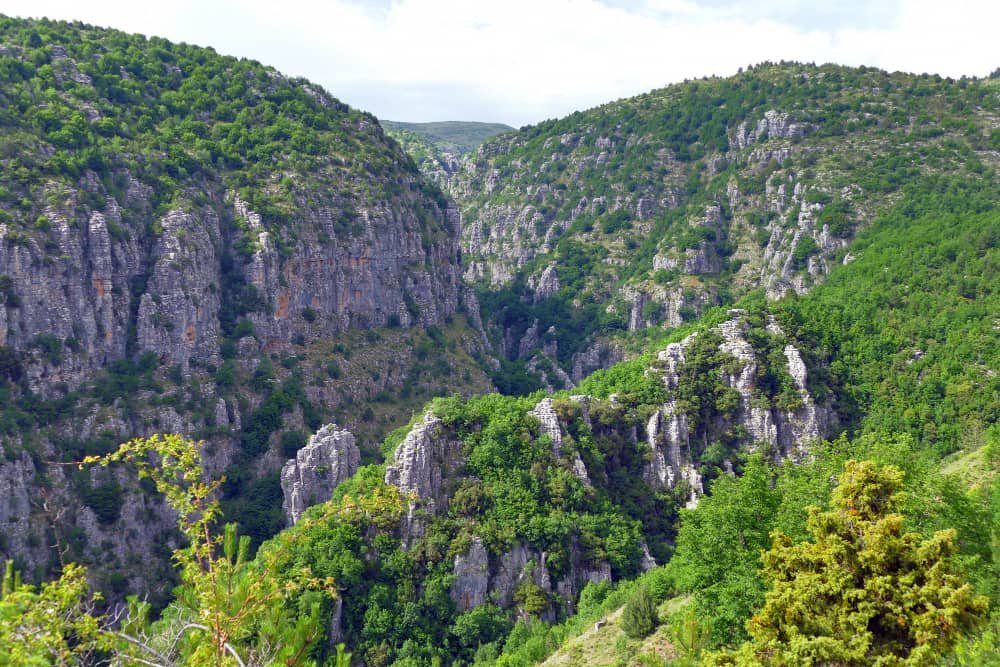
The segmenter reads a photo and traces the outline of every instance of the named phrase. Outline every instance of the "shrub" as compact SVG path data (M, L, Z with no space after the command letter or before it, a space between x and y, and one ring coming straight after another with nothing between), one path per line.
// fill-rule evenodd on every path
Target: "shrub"
M640 587L627 603L621 621L622 629L629 638L636 639L642 639L654 631L659 622L656 604L646 588Z
M282 432L280 444L283 456L290 458L294 457L298 450L305 446L306 442L306 435L297 430Z
M763 554L762 576L772 585L763 608L747 623L753 639L740 649L737 661L765 657L777 664L935 664L959 638L977 625L987 606L986 596L977 596L954 563L956 530L941 530L926 538L903 530L902 501L903 471L891 465L879 467L871 461L847 461L838 486L833 490L829 512L810 507L807 525L812 541L796 542L778 530L773 535L772 548Z

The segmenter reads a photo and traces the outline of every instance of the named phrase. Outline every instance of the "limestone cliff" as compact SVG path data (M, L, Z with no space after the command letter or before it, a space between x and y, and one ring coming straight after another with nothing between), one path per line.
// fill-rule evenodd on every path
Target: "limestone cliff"
M97 577L114 554L130 561L112 565L130 573L157 559L174 524L157 500L144 506L140 489L127 476L85 479L50 465L109 450L124 439L168 430L205 440L207 469L228 478L223 504L257 541L279 528L277 506L248 507L280 492L278 469L324 421L334 419L358 433L370 456L379 438L442 386L453 368L464 371L447 382L452 390L486 389L490 384L469 354L482 355L476 299L462 287L459 212L429 183L371 115L349 108L315 85L255 63L220 56L211 50L73 24L9 20L0 27L2 58L25 76L3 81L3 99L30 99L40 75L32 63L54 62L53 100L17 111L4 104L4 144L0 164L5 177L0 187L0 378L6 404L0 442L6 460L0 478L12 494L3 511L17 517L11 538L0 543L0 555L30 562L29 575L59 561L47 533L72 543L72 557L92 562ZM327 493L304 473L293 516L314 492ZM50 517L37 497L45 487L68 511ZM345 477L358 465L356 453L345 458ZM45 34L43 46L27 39L38 30Z
M360 452L351 433L332 424L326 424L310 437L308 444L296 452L295 458L287 461L281 470L281 485L284 499L283 510L289 525L294 525L308 506L328 501L336 487L355 473L360 463Z
M795 345L787 344L781 349L788 366L778 371L787 375L794 384L797 401L783 408L767 398L758 386L758 378L766 361L760 359L761 350L755 350L746 337L750 327L743 310L729 310L729 319L712 330L720 336L719 351L737 363L716 370L724 384L737 392L739 403L736 409L709 427L715 436L741 429L740 444L750 450L763 450L773 458L800 459L808 453L809 445L820 438L831 436L838 420L829 405L817 405L808 390L806 367ZM671 399L652 415L646 429L651 458L646 467L645 475L652 485L673 488L683 481L689 489L689 505L693 506L704 491L698 470L699 456L704 450L704 443L697 443L696 438L707 440L709 425L692 430L686 414L678 410L677 399ZM697 337L693 335L681 342L671 344L657 355L658 369L665 387L674 397L681 386L681 372L686 364L685 351ZM785 332L769 317L766 331L780 341ZM725 459L722 464L731 470L733 464Z

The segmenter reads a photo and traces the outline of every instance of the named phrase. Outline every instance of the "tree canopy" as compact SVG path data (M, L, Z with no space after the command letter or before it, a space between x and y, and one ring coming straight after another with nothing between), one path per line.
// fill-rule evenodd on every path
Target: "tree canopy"
M956 532L952 529L939 531L927 538L903 530L903 516L897 511L902 501L903 472L894 466L879 467L870 461L848 461L827 512L811 507L807 524L812 540L796 543L779 531L774 531L772 548L763 554L762 576L770 586L763 608L747 623L752 639L735 654L716 656L715 664L820 665L922 665L935 663L965 631L972 630L987 608L986 597L978 596L953 564Z

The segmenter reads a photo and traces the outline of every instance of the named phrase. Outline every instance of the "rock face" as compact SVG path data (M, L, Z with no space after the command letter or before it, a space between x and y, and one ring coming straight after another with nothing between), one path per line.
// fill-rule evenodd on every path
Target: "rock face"
M688 422L685 414L677 411L675 402L671 401L652 415L647 425L646 431L651 457L644 470L644 478L654 488L673 488L682 480L688 484L689 490L687 506L692 507L696 505L698 497L704 493L701 477L694 464L695 458L692 454Z
M759 141L769 138L779 138L786 139L804 135L808 129L806 125L793 121L788 113L772 110L767 111L753 128L745 121L739 124L733 133L732 141L736 148L743 149Z
M220 229L218 218L210 210L201 217L172 210L161 220L163 231L150 258L153 263L152 275L147 284L147 290L140 298L137 327L138 344L141 350L155 352L165 363L178 364L187 372L190 360L217 364L220 360L218 348L220 293L211 287L219 282L219 262L212 236L218 237Z
M563 441L561 424L553 406L553 399L544 397L535 408L528 413L539 421L541 434L549 437L552 445L552 451L555 458L559 459L563 457L562 446ZM574 451L569 457L571 469L575 476L589 486L591 483L585 465L580 457L579 453Z
M489 563L488 554L480 538L474 536L467 554L455 556L454 563L455 582L452 587L451 596L460 611L465 611L486 604L489 580Z
M35 475L35 468L27 454L12 458L7 451L0 451L0 497L0 523L7 553L22 555L26 562L43 562L46 549L38 538L41 528L33 525L31 520L33 512L32 501L33 493L30 487Z
M215 103L195 110L193 103L159 108L154 122L132 122L162 94L163 76L150 77L127 105L104 95L130 76L125 68L95 76L94 62L130 38L119 34L104 43L100 29L61 26L68 42L51 46L57 98L50 110L62 117L81 117L89 151L104 158L49 171L58 138L39 124L25 122L9 132L19 137L0 158L0 171L18 171L17 183L6 178L0 203L0 357L6 361L0 384L13 377L11 406L25 398L66 401L44 423L25 420L22 434L0 434L0 484L5 484L11 538L0 541L0 560L10 557L28 562L40 573L59 560L48 533L53 523L36 500L45 484L66 509L55 537L86 535L75 556L127 576L160 555L176 522L156 503L142 505L133 480L121 478L121 515L96 515L83 501L89 488L44 464L99 445L103 452L124 440L157 432L175 432L207 439L206 468L220 476L257 434L245 464L253 479L278 471L284 461L277 452L282 432L311 430L350 400L355 405L385 391L392 399L410 368L385 368L386 346L373 341L364 349L365 379L359 379L362 363L324 366L300 363L317 347L352 330L446 326L460 308L478 323L477 300L461 286L460 219L457 209L426 181L373 117L347 107L315 87L256 64L240 63L194 47L172 52L171 62L189 61L168 76L173 91L189 77L240 69L239 78L254 81L217 94L218 109L293 103L304 112L288 119L303 142L288 141L274 162L250 159L245 145L221 160L215 148L185 149L152 127L192 122L203 140L216 142L201 131L219 122ZM317 460L311 471L288 472L286 514L292 521L313 498L324 498L338 478L320 479ZM265 137L270 119L231 120L234 135ZM109 133L89 127L102 121L133 129L128 145L113 145ZM267 397L284 389L285 379L296 385L296 399L276 412ZM136 39L134 60L174 69L147 50L149 43ZM184 167L163 152L166 144L183 154ZM26 50L5 44L11 58L25 60ZM132 591L170 584L150 578ZM357 451L337 465L357 467ZM110 479L92 481L114 491ZM74 161L82 155L66 146Z
M550 297L559 290L560 285L555 265L551 264L541 273L536 282L533 278L529 281L529 285L534 291L534 298L535 304Z
M360 451L355 443L355 438L349 431L340 429L334 424L327 424L319 429L310 439L307 445L297 452L295 458L287 461L281 471L281 486L284 498L283 508L288 524L295 525L307 507L329 500L334 489L357 471L360 463Z
M522 303L539 306L572 283L574 307L596 303L630 331L659 326L676 327L714 306L761 287L774 299L792 292L802 293L824 280L833 262L878 208L892 204L884 195L852 184L860 180L852 167L833 167L845 155L857 155L861 146L884 148L889 145L866 129L850 130L851 141L829 139L820 122L852 122L826 101L814 100L810 111L780 93L766 102L772 107L725 105L726 127L719 127L720 110L715 107L729 85L770 85L776 72L742 75L719 86L716 101L703 100L710 144L695 140L686 148L665 139L678 133L672 110L679 96L706 94L700 84L680 85L578 114L554 124L544 124L492 139L464 161L446 184L464 216L465 279L484 289L516 291ZM579 328L541 308L527 309L513 328L522 333L537 317L539 332L555 324L553 338L563 347L580 339ZM822 88L826 73L807 66L793 68L798 86ZM486 328L511 329L511 308L486 317ZM582 351L601 343L605 332L587 332ZM580 379L571 359L555 360L570 377ZM819 161L828 166L823 176L803 167ZM505 347L509 361L527 359L514 347ZM721 174L729 174L717 192L707 189ZM866 86L853 90L863 100L874 91ZM541 385L559 386L549 371ZM838 215L823 215L827 206L834 206Z
M749 325L742 310L729 310L729 319L713 329L722 338L718 349L738 362L719 370L722 381L739 395L740 406L730 424L715 424L716 428L742 427L746 434L746 446L751 449L763 448L775 458L799 459L807 453L809 444L819 438L828 436L836 423L836 415L828 405L817 405L808 392L806 367L797 348L790 344L784 345L783 353L787 361L786 371L794 383L799 396L799 405L793 409L782 409L762 400L756 386L759 364L758 354L746 338ZM678 412L676 402L672 400L651 416L646 429L651 457L645 468L645 477L654 487L673 488L683 479L690 491L688 506L694 506L703 491L701 479L697 471L697 454L692 446L693 433L684 414ZM681 381L679 372L686 362L685 351L694 339L694 334L680 343L673 343L658 354L658 367L665 387L671 392L677 390ZM783 337L784 333L770 317L766 330L775 337Z
M444 482L464 465L462 442L450 437L439 418L429 411L421 422L413 428L396 450L393 463L386 467L385 483L395 486L404 494L411 494L432 512L447 510L447 495L444 491Z
M60 262L47 261L49 253L43 240L31 238L16 244L8 242L13 230L0 222L0 275L9 278L13 297L0 312L0 344L26 354L26 371L34 390L47 395L51 382L66 382L70 388L77 386L87 372L124 357L129 319L129 286L144 268L142 254L137 239L124 239L112 242L107 223L121 225L120 208L112 204L103 212L92 211L81 219L50 206L44 212L51 226L48 248L59 250ZM74 340L80 352L63 351L59 363L32 352L33 345L41 335L56 337L59 341Z

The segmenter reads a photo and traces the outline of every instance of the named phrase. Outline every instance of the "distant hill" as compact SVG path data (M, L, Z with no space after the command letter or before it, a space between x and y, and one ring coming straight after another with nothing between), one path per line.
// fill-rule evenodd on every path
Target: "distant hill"
M421 136L441 151L461 156L474 150L486 140L500 134L515 130L510 126L499 123L470 122L462 121L448 121L421 123L414 123L380 120L384 128L392 134L396 132L409 132Z

